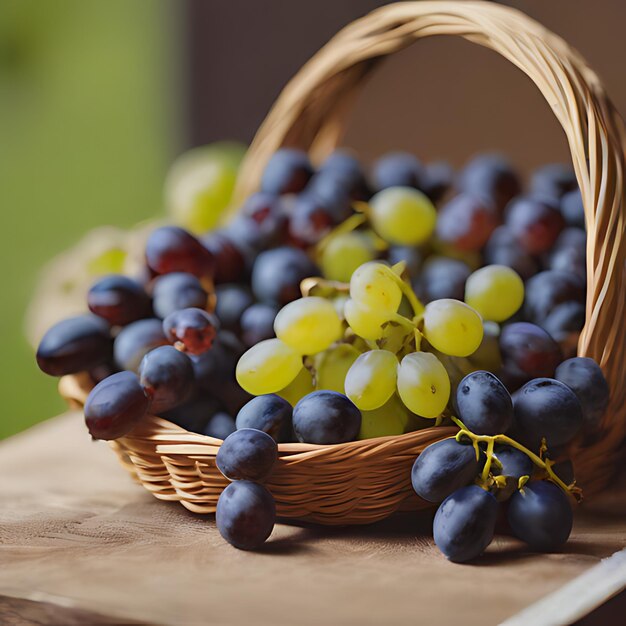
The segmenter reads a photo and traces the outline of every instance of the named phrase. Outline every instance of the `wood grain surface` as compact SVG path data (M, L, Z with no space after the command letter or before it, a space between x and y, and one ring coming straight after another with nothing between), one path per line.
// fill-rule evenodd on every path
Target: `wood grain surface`
M429 514L410 513L368 527L348 528L278 525L266 547L259 553L239 552L222 541L211 517L194 515L177 505L157 501L141 487L131 482L105 444L90 442L79 413L67 413L0 444L0 594L12 598L46 602L64 607L66 611L89 611L116 621L133 620L157 624L392 624L421 623L430 625L455 623L462 614L464 626L496 624L535 602L626 545L626 491L615 489L589 507L578 511L574 532L563 554L529 554L514 539L500 535L477 565L449 564L431 543ZM43 611L37 624L52 623Z

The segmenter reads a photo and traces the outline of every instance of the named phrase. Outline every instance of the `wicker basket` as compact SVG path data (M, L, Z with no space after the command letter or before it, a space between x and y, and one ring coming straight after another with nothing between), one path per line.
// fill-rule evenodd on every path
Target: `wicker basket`
M244 162L236 192L240 199L258 188L261 173L271 154L283 144L311 150L314 158L324 156L338 144L349 107L367 76L385 56L405 48L418 39L438 35L456 35L497 51L529 76L542 93L565 131L583 198L588 232L587 257L587 321L579 341L579 354L590 356L601 364L613 392L609 408L596 434L574 444L572 452L578 479L588 495L605 487L612 475L626 431L626 344L625 293L626 253L624 195L624 124L608 99L598 79L579 54L558 37L518 11L486 2L422 2L405 2L385 6L344 28L304 66L285 88L259 130ZM415 496L410 485L410 467L423 447L454 432L449 428L431 428L400 436L358 441L338 445L280 444L278 466L268 482L280 516L331 524L366 523L377 521L400 509L416 509L427 505ZM148 417L130 435L111 443L125 466L158 499L180 501L187 509L199 513L214 513L219 494L227 483L214 464L221 440L187 432L158 417ZM62 378L59 391L71 402L82 406L90 387L84 376Z

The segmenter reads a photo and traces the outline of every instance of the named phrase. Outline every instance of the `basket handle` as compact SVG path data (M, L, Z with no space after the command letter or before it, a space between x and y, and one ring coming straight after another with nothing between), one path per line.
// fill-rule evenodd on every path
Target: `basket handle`
M331 39L299 72L286 86L256 134L243 164L235 195L239 200L258 188L262 170L273 152L283 145L297 146L311 151L314 157L327 154L340 140L350 106L365 78L384 57L407 47L418 39L438 35L457 35L498 52L525 73L538 87L565 131L575 171L582 193L588 232L588 270L587 322L580 338L579 353L591 356L602 364L611 379L613 392L624 402L624 357L626 352L625 283L626 244L624 198L624 150L626 143L623 122L605 93L600 81L581 56L559 37L519 11L492 3L476 1L418 1L387 5L350 24Z

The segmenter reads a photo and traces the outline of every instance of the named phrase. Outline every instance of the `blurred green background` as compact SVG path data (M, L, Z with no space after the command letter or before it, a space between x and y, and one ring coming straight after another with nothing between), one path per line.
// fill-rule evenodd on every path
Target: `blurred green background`
M128 226L162 211L162 185L167 166L178 151L174 94L177 88L174 67L179 65L175 3L155 0L54 0L3 0L0 4L0 188L2 203L0 215L2 286L2 307L0 377L0 438L62 411L65 406L56 393L56 380L40 374L23 333L24 312L39 269L49 258L77 241L88 229L101 224Z

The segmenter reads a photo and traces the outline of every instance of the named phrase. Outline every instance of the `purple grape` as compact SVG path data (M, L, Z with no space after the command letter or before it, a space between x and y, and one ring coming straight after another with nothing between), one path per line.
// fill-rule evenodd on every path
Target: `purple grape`
M218 439L224 440L236 430L235 420L227 412L219 411L210 417L203 430L203 434Z
M112 440L126 435L148 411L150 407L150 400L141 386L137 375L131 372L125 371L114 374L100 382L91 390L85 403L84 412L86 424L91 435L96 439Z
M438 203L452 186L454 178L454 171L448 163L443 161L436 162L427 164L421 182L421 189L429 198L434 203Z
M424 175L424 169L422 164L414 155L404 152L393 152L385 155L376 162L373 169L373 176L375 184L377 190L400 186L421 189L422 182Z
M564 221L559 211L546 201L537 197L518 197L507 206L506 213L506 226L526 252L536 255L547 252L554 244L564 226Z
M574 274L566 271L547 270L537 274L527 281L525 291L524 314L531 321L540 325L554 309L558 305L564 302L574 301L584 303L585 291L584 285L580 278Z
M219 322L216 316L204 310L196 308L187 308L172 313L163 320L162 327L164 335L172 342L179 344L188 353L198 355L210 349L216 336L219 326Z
M575 189L564 194L560 201L560 210L567 224L573 226L583 229L585 228L585 217L583 204L580 189Z
M203 237L203 244L212 254L215 262L214 279L215 284L233 282L237 282L244 278L246 270L246 257L240 248L228 235L226 231L214 231Z
M188 400L168 411L162 412L161 417L191 432L203 434L212 417L218 413L221 409L221 404L217 398L207 393L202 392L194 395Z
M216 458L216 465L222 474L230 480L251 480L257 482L262 482L270 475L278 458L278 449L275 440L269 435L263 431L251 428L243 428L235 431L226 438L219 449Z
M313 169L307 155L304 151L287 148L281 148L270 159L263 173L261 181L261 191L279 195L297 193L303 190L313 174Z
M351 198L355 200L367 200L371 196L371 192L366 181L363 168L361 164L350 152L343 150L336 150L327 157L318 170L318 176L325 181L330 180L336 180L341 182L342 186ZM320 196L325 197L326 195L322 188ZM335 189L338 193L338 197L343 197L341 193ZM333 185L329 185L329 194L332 189ZM327 184L324 181L323 187Z
M87 295L87 303L91 312L103 318L111 325L123 326L151 315L151 306L150 299L140 283L128 277L121 275L109 275L98 280L90 289Z
M114 341L114 361L121 370L136 371L145 354L157 347L169 344L163 332L161 320L150 318L130 323L119 332Z
M193 274L199 277L212 277L214 270L214 259L210 251L193 236L182 228L170 226L155 229L148 238L145 250L146 263L151 270L157 274L165 274L173 272L184 272Z
M236 333L240 331L240 324L241 318L246 309L254 303L254 299L248 288L240 284L224 284L216 287L216 303L215 314L220 322L220 327Z
M162 319L174 312L181 309L193 307L203 309L207 307L208 296L199 279L195 275L181 272L175 272L157 277L153 284L153 306L155 314Z
M242 407L236 417L236 425L237 429L251 428L263 431L269 435L277 442L290 441L292 433L292 407L286 400L275 394L268 394L255 397Z
M295 200L289 225L289 234L296 240L306 245L311 245L316 243L327 234L328 234L335 223L334 217L325 204L315 195L311 192L300 194Z
M562 303L556 306L540 325L561 345L563 350L569 349L574 351L578 336L584 325L586 316L585 305L579 302L572 301Z
M511 446L500 444L495 446L494 451L495 456L502 466L502 469L496 472L503 476L507 476L518 479L524 476L532 476L534 469L534 464L527 454ZM492 469L496 474L495 466L492 464Z
M432 256L427 259L423 266L415 285L419 297L426 303L436 300L450 298L460 300L464 300L465 285L467 278L471 275L471 270L467 264L462 261L442 256Z
M495 229L485 247L483 253L485 264L492 264L505 265L513 269L525 280L537 273L540 269L539 261L532 255L525 251L510 231L504 224Z
M38 347L36 357L39 368L45 373L52 376L62 376L92 369L104 364L111 360L112 346L109 324L101 318L91 314L85 314L60 321L49 329L43 337Z
M574 171L570 165L558 163L554 163L545 165L535 171L532 176L531 181L531 192L535 195L549 199L558 201L565 194L578 188L578 185Z
M422 254L419 248L412 246L401 246L390 246L387 252L387 260L390 265L394 265L402 261L406 263L406 267L409 277L415 279L418 277L422 263Z
M241 334L241 339L246 346L250 347L265 339L273 338L275 336L274 327L274 320L278 312L277 308L273 306L261 303L256 303L246 309L243 313L240 320Z

